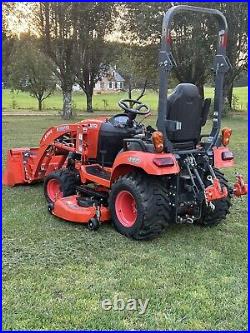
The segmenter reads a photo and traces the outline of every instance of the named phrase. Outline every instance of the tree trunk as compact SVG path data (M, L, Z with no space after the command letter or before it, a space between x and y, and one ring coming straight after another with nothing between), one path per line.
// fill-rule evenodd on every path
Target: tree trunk
M69 91L63 91L63 109L62 118L67 120L71 118L72 116L72 91L68 90Z
M93 95L93 91L89 90L91 91L87 91L86 93L87 103L87 112L93 113L92 100Z
M228 89L227 92L227 96L226 96L230 107L232 110L232 106L233 92L233 84L231 84Z
M38 99L38 107L39 111L42 111L42 99Z
M231 110L232 106L233 90L233 82L232 78L227 78L224 83L224 92L223 90L224 99L227 101L230 108Z
M131 80L129 77L128 88L128 99L132 99L132 89L131 84Z
M197 85L199 92L200 95L203 100L204 98L204 85Z

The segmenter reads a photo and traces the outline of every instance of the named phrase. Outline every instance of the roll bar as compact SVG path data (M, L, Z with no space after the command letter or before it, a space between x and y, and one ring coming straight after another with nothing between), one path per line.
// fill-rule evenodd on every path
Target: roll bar
M220 131L223 106L223 88L224 76L230 67L231 66L226 56L226 48L228 36L228 26L226 18L220 11L215 9L198 7L183 5L179 5L171 8L166 12L163 19L161 45L159 57L160 77L159 102L158 111L157 128L163 133L165 144L165 148L168 152L172 150L172 144L167 138L167 129L170 125L167 120L168 113L167 98L169 74L173 66L177 66L171 51L172 42L170 33L171 29L171 24L175 15L183 11L201 13L212 15L217 19L219 29L218 36L218 43L217 52L215 56L213 69L215 73L215 86L213 127L208 140L207 151L218 141ZM180 129L180 124L177 122L175 130ZM171 123L171 128L173 131L173 123Z

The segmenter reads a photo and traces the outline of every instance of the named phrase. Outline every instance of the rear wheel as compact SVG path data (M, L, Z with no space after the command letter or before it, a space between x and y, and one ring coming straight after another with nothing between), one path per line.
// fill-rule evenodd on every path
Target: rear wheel
M139 173L131 173L121 177L112 185L109 201L109 205L114 226L118 232L126 236L139 240L147 240L152 239L159 235L167 226L170 219L170 209L167 188L167 182L165 178L146 175Z
M226 187L228 191L228 196L225 198L220 200L212 201L215 207L213 211L204 204L202 211L202 215L201 219L197 221L198 224L206 226L213 226L217 225L223 221L230 212L231 201L231 197L230 190L227 179L225 178L223 173L217 169L214 170L216 176L219 180L222 187ZM204 184L207 186L210 184Z
M66 169L62 169L55 172L50 173L45 179L44 182L44 194L46 199L49 204L53 204L57 199L75 194L76 190L77 178L75 173Z

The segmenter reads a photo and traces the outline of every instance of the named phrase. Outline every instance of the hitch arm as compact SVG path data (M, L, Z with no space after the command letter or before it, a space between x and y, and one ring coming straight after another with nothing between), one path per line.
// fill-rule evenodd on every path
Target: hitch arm
M243 179L243 176L239 174L237 174L236 177L236 181L234 185L233 192L233 194L237 197L241 197L239 196L246 195L248 192L248 184L245 183Z

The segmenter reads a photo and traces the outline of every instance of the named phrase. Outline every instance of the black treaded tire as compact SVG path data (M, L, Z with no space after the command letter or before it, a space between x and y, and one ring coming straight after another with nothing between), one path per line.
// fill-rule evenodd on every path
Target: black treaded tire
M116 182L112 185L109 200L109 206L111 213L113 224L116 230L120 233L128 237L138 240L151 240L161 234L168 225L170 221L170 209L167 186L167 182L166 178L154 176L150 176L145 174L133 172L118 178ZM130 227L125 226L120 222L118 217L117 217L115 205L117 195L122 191L126 191L132 194L136 202L137 216L135 223Z
M230 212L231 202L231 194L227 179L225 178L223 173L219 170L218 169L214 169L215 174L216 176L219 180L221 185L227 188L228 192L228 196L224 199L218 200L212 202L215 206L214 212L210 210L206 207L205 203L202 210L202 215L201 219L197 221L197 225L198 224L205 226L215 226L219 224L224 220L226 219L227 214L231 213ZM210 184L205 184L206 186Z
M44 183L44 194L46 199L49 204L53 204L53 202L50 198L47 192L47 185L49 181L49 180L54 179L58 181L60 185L60 189L63 193L63 197L65 197L76 194L77 177L76 173L67 169L61 169L59 170L51 173L45 178Z

